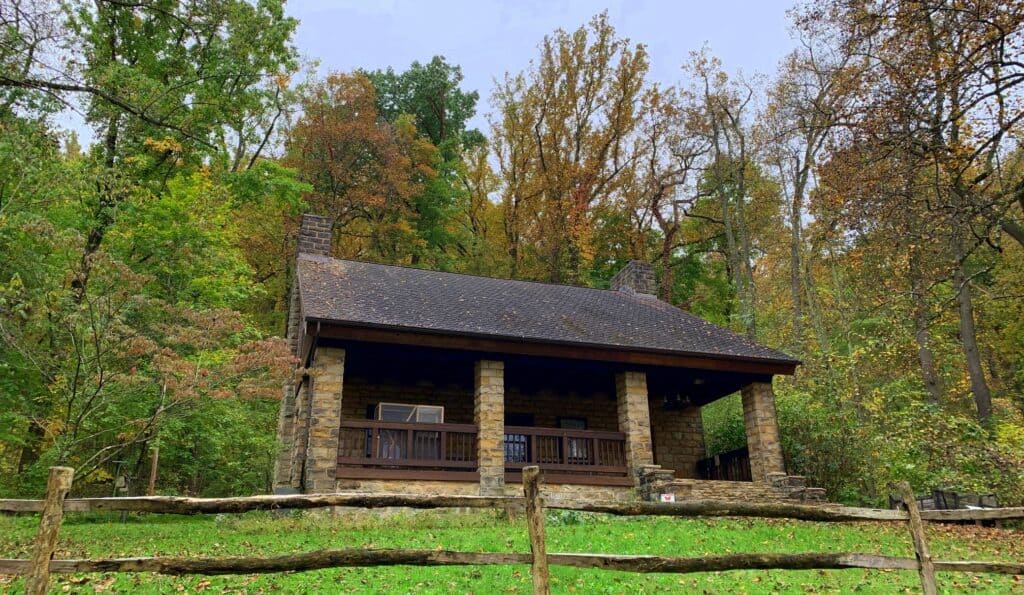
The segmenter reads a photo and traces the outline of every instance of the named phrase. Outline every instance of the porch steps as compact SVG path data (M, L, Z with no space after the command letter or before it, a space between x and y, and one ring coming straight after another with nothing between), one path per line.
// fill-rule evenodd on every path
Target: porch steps
M712 500L770 502L791 502L813 504L827 504L825 489L807 486L806 478L778 473L769 474L765 482L734 481L687 479L674 478L670 470L649 468L645 470L648 481L642 482L644 495L647 499L656 500L663 494L671 493L675 495L676 500Z

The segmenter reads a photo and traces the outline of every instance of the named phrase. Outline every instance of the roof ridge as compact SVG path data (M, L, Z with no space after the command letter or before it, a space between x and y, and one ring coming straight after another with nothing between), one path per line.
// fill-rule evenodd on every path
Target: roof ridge
M385 267L399 269L456 276L486 279L490 280L532 284L553 287L564 287L576 289L606 292L613 292L617 294L641 296L651 294L639 294L604 288L584 286L567 283L561 283L491 276L482 274L464 273L416 267L411 265L387 264L361 260L341 258L305 253L299 253L299 258L317 261L333 261Z

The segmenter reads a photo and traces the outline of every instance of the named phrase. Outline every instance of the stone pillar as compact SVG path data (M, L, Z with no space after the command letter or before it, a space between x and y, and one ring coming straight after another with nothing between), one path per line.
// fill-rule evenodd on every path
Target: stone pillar
M307 493L327 493L335 491L335 487L339 441L345 356L345 349L318 347L315 353L315 358L311 370L311 383L309 415L308 441L306 452L304 488Z
M619 424L619 431L626 434L625 448L626 460L631 475L638 484L644 465L654 465L651 433L650 412L648 402L648 393L645 373L629 371L616 374L617 409Z
M505 470L504 451L504 361L481 360L476 362L474 373L474 422L478 429L478 468L480 476L480 496L497 496L504 495L504 474Z
M752 477L754 482L766 482L768 473L785 473L783 454L780 441L774 394L771 382L755 382L744 386L741 390L742 401Z

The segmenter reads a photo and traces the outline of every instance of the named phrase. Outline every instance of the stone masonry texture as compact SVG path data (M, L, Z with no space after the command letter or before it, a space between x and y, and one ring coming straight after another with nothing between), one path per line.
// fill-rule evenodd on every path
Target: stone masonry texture
M330 256L331 248L333 232L333 219L310 214L304 214L301 219L299 232L297 240L297 253L325 256Z
M302 489L305 473L305 468L308 440L308 428L310 419L311 379L305 378L294 400L295 412L292 423L292 454L290 458L289 485L296 489Z
M651 436L651 427L646 376L643 372L628 371L616 374L617 409L619 424L619 431L626 434L625 447L626 459L631 475L638 484L643 466L654 464Z
M656 288L654 272L652 265L644 261L630 260L612 279L610 283L610 290L629 290L635 293L651 295L656 294Z
M275 464L274 486L289 486L293 464L292 460L293 456L294 425L296 412L296 388L293 380L290 376L283 384L278 424L278 454ZM299 323L301 316L299 309L298 287L293 283L289 296L289 307L287 318L286 338L289 346L289 353L293 356L297 355Z
M334 490L335 486L341 415L345 357L345 349L320 347L316 351L311 373L311 395L309 413L308 441L306 453L304 488L307 493L326 493Z
M338 480L335 491L359 493L396 493L420 495L477 495L479 491L478 483L453 481L409 481L387 480ZM620 486L593 486L573 484L547 484L542 481L541 492L544 498L551 502L562 500L575 501L628 502L636 500L634 489ZM502 491L496 495L513 496L523 496L522 484L515 483L505 485Z
M501 495L504 491L504 361L481 360L476 362L474 370L474 421L478 429L478 469L480 476L480 495L488 496Z
M690 406L680 409L665 410L657 400L650 399L650 413L655 461L665 469L674 470L676 478L697 478L697 462L706 457L700 407Z
M756 482L766 482L769 473L785 473L783 455L780 440L774 394L771 383L755 382L741 388L741 395L751 468L752 479Z

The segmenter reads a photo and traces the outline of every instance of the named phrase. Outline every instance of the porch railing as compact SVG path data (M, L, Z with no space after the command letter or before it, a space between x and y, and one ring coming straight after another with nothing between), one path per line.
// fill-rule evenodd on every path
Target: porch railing
M720 454L697 461L698 478L708 480L743 481L752 481L748 447L738 449Z
M372 420L343 420L340 425L337 479L422 479L475 481L479 479L477 457L477 427L470 424L388 422ZM504 441L506 481L521 482L521 471L524 466L537 465L542 469L547 482L599 485L632 485L625 458L625 434L616 432L506 426Z
M545 480L550 483L572 483L606 485L631 485L625 454L625 434L618 432L511 426L505 426L505 455L506 481L521 482L521 471L524 466L537 465L545 472Z
M340 425L338 466L337 475L338 479L431 479L476 481L480 478L477 469L477 427L470 424L452 424L389 422L370 420L343 420Z

